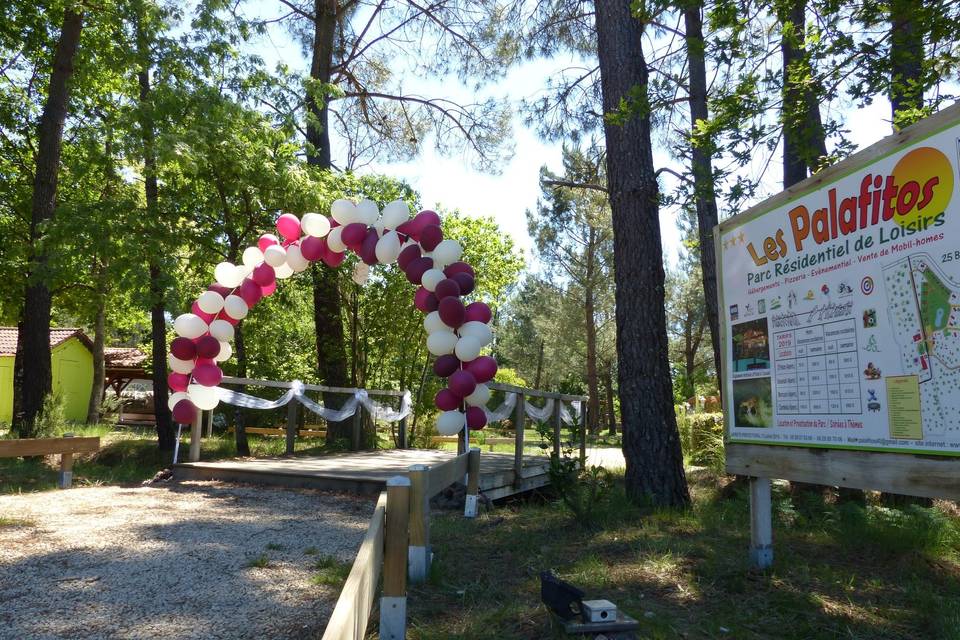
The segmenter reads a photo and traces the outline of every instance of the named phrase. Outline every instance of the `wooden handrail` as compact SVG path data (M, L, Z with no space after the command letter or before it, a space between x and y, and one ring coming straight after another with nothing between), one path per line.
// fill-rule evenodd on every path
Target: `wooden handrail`
M288 389L292 387L292 382L244 378L226 376L222 379L221 384L247 385ZM333 387L313 384L303 383L303 388L309 390L322 392L341 393L347 393L352 394L362 389L357 388ZM366 389L367 395L375 395L401 397L406 393L406 391Z
M580 395L563 394L538 390L502 383L489 382L485 384L492 390L499 390L504 392L517 393L521 393L529 397L538 397L548 399L558 399L564 401L588 401L588 396Z
M456 458L434 466L429 467L429 480L427 486L427 497L431 498L452 484L462 479L466 475L468 470L469 452L457 456Z
M0 440L0 457L14 457L48 455L70 453L89 453L99 450L100 437L69 437L65 438L48 438Z

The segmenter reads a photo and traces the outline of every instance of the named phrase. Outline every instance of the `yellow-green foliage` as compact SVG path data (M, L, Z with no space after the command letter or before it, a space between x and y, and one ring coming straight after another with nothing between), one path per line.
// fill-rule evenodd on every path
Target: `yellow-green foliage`
M682 446L691 464L718 467L723 465L723 412L701 413L686 413L682 405L678 405L676 409L678 428L680 432Z

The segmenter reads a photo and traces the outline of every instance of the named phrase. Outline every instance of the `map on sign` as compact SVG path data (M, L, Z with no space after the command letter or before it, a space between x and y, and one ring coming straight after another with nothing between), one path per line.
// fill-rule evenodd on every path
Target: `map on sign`
M892 149L887 155L863 154L869 161L850 160L845 171L787 199L784 194L722 224L716 231L724 360L723 385L728 440L737 442L960 455L960 194L960 123L955 122L930 135Z

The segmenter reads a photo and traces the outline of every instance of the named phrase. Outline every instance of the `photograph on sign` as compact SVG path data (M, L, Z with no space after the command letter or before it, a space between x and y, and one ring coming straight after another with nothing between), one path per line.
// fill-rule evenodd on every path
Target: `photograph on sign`
M960 123L920 139L808 188L725 222L718 229L717 245L724 346L723 392L726 399L726 431L729 442L960 455L960 194Z

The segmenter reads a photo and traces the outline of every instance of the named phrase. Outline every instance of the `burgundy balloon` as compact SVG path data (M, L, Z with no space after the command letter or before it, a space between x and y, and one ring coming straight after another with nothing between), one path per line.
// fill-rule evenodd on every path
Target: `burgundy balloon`
M427 299L426 305L427 309L427 312L437 311L439 307L439 301L434 293L431 292Z
M433 365L434 372L438 377L447 378L460 369L461 364L458 358L452 354L448 354L437 357Z
M461 295L467 295L474 291L475 285L475 280L473 276L467 273L456 273L449 278L455 281L459 286Z
M196 382L204 386L212 387L218 385L221 381L223 376L222 371L216 364L198 364L193 370L192 375Z
M469 406L466 411L466 421L467 427L471 430L480 430L486 425L487 421L486 416L482 408L477 406Z
M433 251L436 247L443 239L443 233L441 227L438 225L432 224L424 227L420 233L420 244L426 251Z
M185 392L189 384L190 375L186 374L182 374L174 372L170 372L167 379L169 388L175 392Z
M275 271L272 266L264 262L254 268L251 274L251 279L262 287L268 287L275 282Z
M437 408L443 411L449 411L457 409L459 406L462 399L449 389L442 389L435 395L435 404Z
M174 422L182 424L192 424L196 417L197 413L196 406L188 399L183 399L176 403L172 411L172 417Z
M477 384L475 376L467 370L458 370L449 377L448 384L449 389L460 398L468 396L475 391Z
M444 269L444 273L447 277L451 277L457 273L466 273L475 277L474 269L466 262L458 261L449 265Z
M191 339L180 336L174 339L170 345L170 353L175 357L181 360L193 360L197 355L196 345Z
M419 238L413 238L413 229L414 227L412 218L404 222L397 226L395 230L398 234L412 238L415 240Z
M416 259L419 259L422 255L420 247L416 245L410 245L402 250L398 256L397 263L400 268L405 271L411 262Z
M248 307L253 307L263 296L262 290L260 286L250 278L245 278L241 284L238 291L239 296L247 303Z
M332 268L338 267L345 259L345 252L336 253L328 248L323 257L323 263Z
M341 239L344 244L355 252L359 252L360 247L364 240L367 234L367 226L362 223L351 223L345 226L341 234Z
M208 290L215 292L219 294L225 298L227 296L232 292L232 289L218 283L214 283L208 286Z
M204 322L208 324L215 318L215 314L210 314L200 309L198 302L194 301L191 307L191 312L199 317L204 320Z
M435 212L431 210L423 210L412 219L413 225L420 234L428 225L440 225L441 221L440 216Z
M497 371L497 362L490 356L481 356L464 365L465 369L473 374L478 383L485 383L493 379Z
M376 249L377 243L379 239L379 235L376 229L372 227L368 229L365 237L362 242L360 249L359 254L364 263L371 266L377 264Z
M419 310L423 312L428 312L427 303L429 295L430 296L434 294L421 286L417 288L414 297L414 306Z
M216 315L216 319L224 320L235 326L239 323L239 320L232 317L227 314L225 310L220 312Z
M440 299L438 310L440 317L444 324L455 329L461 326L465 320L465 308L459 297L452 296Z
M310 261L316 261L321 259L325 253L326 243L326 239L312 236L307 236L301 240L300 247L301 253L304 258Z
M416 285L419 285L425 272L434 266L432 258L426 257L422 257L411 261L405 271L409 282Z
M221 346L219 341L211 335L206 335L196 339L196 353L198 358L208 358L213 359L219 354Z
M466 321L478 321L485 324L489 323L492 318L492 313L488 305L482 302L477 301L470 304L466 307Z
M442 301L444 299L448 297L457 297L461 295L461 290L459 284L451 278L447 278L440 281L436 286L434 292L438 299Z

